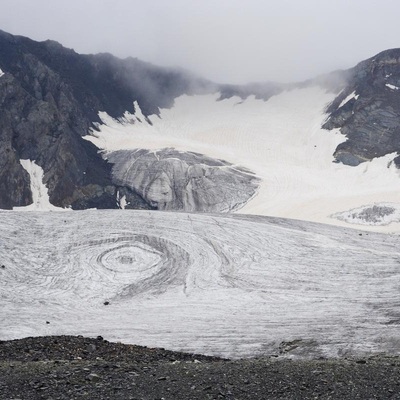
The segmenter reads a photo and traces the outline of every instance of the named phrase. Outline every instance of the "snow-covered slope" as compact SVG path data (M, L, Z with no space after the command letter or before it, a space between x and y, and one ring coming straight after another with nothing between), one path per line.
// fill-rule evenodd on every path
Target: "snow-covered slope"
M20 207L14 207L15 210L22 211L59 211L68 210L63 208L52 205L49 200L48 191L43 181L44 172L42 168L35 163L35 161L29 160L20 160L22 166L28 173L30 177L30 183L33 201L31 205Z
M398 236L361 232L344 228L298 221L254 216L192 214L146 211L107 211L35 213L1 212L0 237L0 340L36 335L63 334L102 335L107 339L173 349L236 357L284 353L302 356L333 356L384 351L399 355L399 269Z
M136 115L126 114L124 118L117 121L101 112L100 116L105 125L99 125L100 132L94 131L87 138L100 148L109 151L140 148L154 150L171 146L181 151L194 151L244 167L255 172L262 181L258 194L241 209L241 213L277 216L335 224L347 223L329 217L333 214L376 202L400 203L400 178L396 167L391 162L396 154L389 155L352 167L334 162L333 154L337 146L346 139L338 130L328 131L320 128L327 117L323 110L336 96L317 86L285 91L265 101L250 97L245 100L235 97L218 101L219 94L190 96L176 98L174 108L161 110L160 116L153 115L146 118L141 114L139 105L135 103ZM391 225L389 229L399 228Z

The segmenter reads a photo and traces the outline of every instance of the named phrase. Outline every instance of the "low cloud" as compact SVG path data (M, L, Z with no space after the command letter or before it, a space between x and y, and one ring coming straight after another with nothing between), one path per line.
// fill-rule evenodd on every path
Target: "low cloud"
M179 0L145 2L133 0L89 0L75 1L59 0L53 3L46 0L3 0L1 5L0 28L13 34L24 35L36 40L54 39L80 53L110 52L120 57L130 56L161 65L183 67L212 80L224 83L242 83L254 81L274 81L287 82L303 80L339 68L348 68L360 61L388 48L399 46L400 28L397 19L400 9L400 3L392 0L356 0L350 1L306 0L299 2L292 0L250 0L246 2L234 0L191 2Z

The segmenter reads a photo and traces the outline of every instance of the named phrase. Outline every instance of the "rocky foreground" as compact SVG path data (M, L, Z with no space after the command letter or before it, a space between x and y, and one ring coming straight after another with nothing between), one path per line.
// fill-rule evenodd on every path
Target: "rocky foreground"
M89 338L65 336L0 341L0 399L14 400L49 399L239 399L400 399L400 359L396 357L374 357L362 359L344 359L328 360L324 359L304 361L275 358L238 360L234 361L212 357L108 342L102 338Z

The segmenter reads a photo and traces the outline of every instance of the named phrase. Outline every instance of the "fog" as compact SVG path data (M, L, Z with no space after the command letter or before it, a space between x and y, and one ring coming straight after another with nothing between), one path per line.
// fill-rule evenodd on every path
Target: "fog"
M80 53L109 52L120 57L132 56L159 65L183 67L212 80L223 83L241 83L257 81L289 82L302 80L337 69L348 68L360 61L388 48L400 47L400 25L398 21L400 3L394 0L302 0L206 0L198 1L176 0L153 0L148 2L141 0L0 0L0 29L37 40L53 39Z

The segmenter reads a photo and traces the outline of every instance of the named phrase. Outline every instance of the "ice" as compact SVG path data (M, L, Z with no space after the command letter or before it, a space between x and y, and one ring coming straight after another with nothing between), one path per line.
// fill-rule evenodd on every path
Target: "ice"
M316 86L287 91L272 97L267 101L259 100L251 96L244 100L236 97L219 101L219 94L189 96L185 95L176 99L174 107L160 110L160 116L149 116L150 125L140 112L139 104L134 105L139 116L125 114L124 120L115 120L101 112L101 117L105 124L99 126L101 132L94 132L86 137L100 148L108 151L140 148L154 150L171 147L181 151L194 151L244 167L254 172L262 180L258 193L241 209L241 213L277 216L348 226L348 222L330 218L332 214L369 204L383 202L400 203L400 179L397 169L391 162L396 155L392 154L353 167L334 163L333 154L338 144L347 139L337 130L329 131L320 128L328 116L323 112L335 96ZM385 230L400 229L398 223L389 226L371 226L364 229Z
M28 159L25 160L21 159L20 162L22 166L28 173L30 177L31 189L33 202L30 205L21 207L14 207L14 210L25 211L33 211L37 210L44 211L53 211L68 210L63 208L52 205L49 200L48 191L46 187L43 182L43 169L33 161Z
M89 211L39 213L1 212L0 239L0 340L31 336L70 334L92 336L100 335L109 340L238 358L274 354L279 354L279 345L284 341L301 340L294 354L303 357L359 355L383 352L399 356L399 270L398 235L367 233L344 228L291 220L253 216L174 213L150 211L99 210Z

